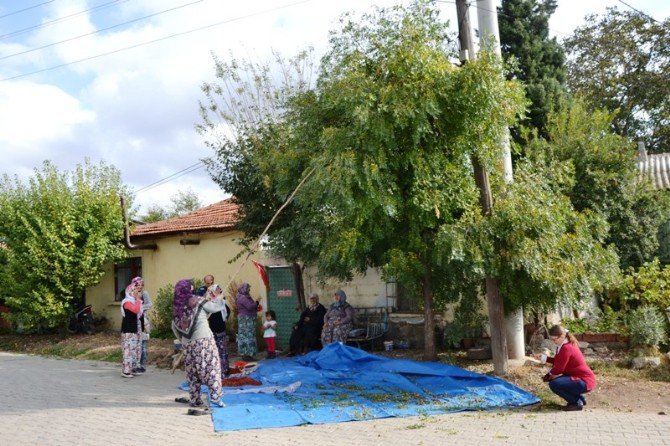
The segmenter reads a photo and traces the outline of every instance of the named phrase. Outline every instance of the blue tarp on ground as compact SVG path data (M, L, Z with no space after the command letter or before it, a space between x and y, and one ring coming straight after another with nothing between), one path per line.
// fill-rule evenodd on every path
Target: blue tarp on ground
M264 383L262 388L253 391L280 388L276 393L234 393L236 389L224 388L225 408L213 407L212 415L215 431L224 431L271 427L282 427L310 423L317 424L390 417L398 417L462 411L517 407L539 403L539 398L500 379L468 371L448 364L394 359L373 355L361 350L337 343L326 346L323 350L300 357L263 361L257 370L249 376ZM298 389L292 392L280 391L293 384L293 388L300 382ZM188 387L184 384L180 387L184 390Z

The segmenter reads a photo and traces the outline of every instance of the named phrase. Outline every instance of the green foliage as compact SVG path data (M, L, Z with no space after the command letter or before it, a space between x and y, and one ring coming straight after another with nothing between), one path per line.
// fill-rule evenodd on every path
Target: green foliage
M488 319L483 312L483 303L481 299L473 299L465 298L460 301L454 310L454 321L446 327L444 340L446 345L450 346L455 344L464 338L477 338L482 336L486 327Z
M79 165L71 172L59 172L53 164L45 162L24 185L18 178L12 179L5 175L0 183L0 236L6 245L6 263L0 270L0 287L5 295L6 304L12 309L12 316L20 321L24 327L52 327L64 322L71 307L87 287L96 284L104 274L103 265L108 262L120 260L125 254L122 244L123 224L118 202L119 193L126 194L117 169L102 163L96 167L87 161L83 165Z
M604 108L616 114L612 126L618 134L637 140L645 140L652 151L661 152L670 151L670 103L667 99L670 95L670 18L658 23L639 11L627 10L621 11L616 8L609 8L605 14L588 16L584 25L576 29L573 36L565 40L566 50L569 56L568 69L568 83L572 92L582 96L595 107Z
M565 182L564 178L556 177L555 181L564 183L564 191L569 197L575 209L579 211L589 211L603 218L609 226L604 242L615 246L621 267L638 266L653 259L658 249L658 229L670 213L670 204L667 193L653 189L650 183L639 181L632 146L629 141L611 132L612 115L600 110L591 111L579 100L564 107L560 112L550 115L546 138L535 138L527 149L527 155L535 165L545 165L547 174L551 176L551 171L566 172L564 164L574 171L572 182Z
M587 321L583 319L579 318L573 319L566 319L562 320L562 326L566 329L573 334L580 334L589 331L589 325Z
M518 68L507 75L516 77L524 83L527 96L531 103L528 114L521 124L538 130L540 134L544 134L549 112L557 110L565 93L565 56L562 48L555 38L549 38L549 19L556 9L556 0L503 0L498 17L502 55L505 60L515 59ZM515 140L519 140L518 132L514 129Z
M623 313L614 310L610 307L606 307L603 311L600 311L593 326L593 331L599 333L627 333L628 331L625 326Z
M193 190L189 188L185 191L178 191L177 194L171 197L171 204L169 208L165 209L157 205L154 205L148 208L145 215L140 217L143 222L148 223L159 221L174 217L180 216L194 211L202 207L202 203L197 195Z
M172 330L174 289L174 284L166 284L157 291L153 306L150 310L150 319L152 323L152 331L151 335L162 339L174 337ZM201 279L190 279L194 286L194 290L202 285Z
M152 331L151 335L160 338L168 338L173 336L171 326L173 318L172 310L172 306L174 294L174 284L167 284L157 290L153 306L150 310L150 315L149 316L152 323Z
M627 319L627 325L629 329L631 345L636 346L658 347L662 343L667 342L667 321L665 315L655 307L651 305L643 305L631 312Z
M666 308L670 308L670 266L661 266L659 261L656 259L636 270L631 268L619 283L617 287L612 288L608 296L608 302L617 307L625 310L637 307L641 305L651 305L656 307L660 311L665 311Z

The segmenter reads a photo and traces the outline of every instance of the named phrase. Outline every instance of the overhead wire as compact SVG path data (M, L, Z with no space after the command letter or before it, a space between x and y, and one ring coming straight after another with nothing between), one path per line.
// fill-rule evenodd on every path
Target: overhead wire
M656 23L660 23L655 18L648 14L634 7L628 3L622 0L616 0L620 3L637 12L646 17L652 21Z
M495 12L499 15L512 19L522 19L525 17L518 17L503 13L497 10L491 10L487 8L473 4L480 0L473 0L467 5L483 11L491 12ZM549 30L555 32L553 33L561 34L566 36L570 36L572 34L550 28L548 28ZM441 3L456 4L456 2L451 0L435 0L436 3Z
M37 25L35 25L25 28L13 31L4 35L0 35L0 39L3 39L28 32L32 31L59 23L88 12L96 11L99 9L103 9L108 7L113 6L118 3L124 3L131 0L115 0L110 2L102 4L74 13L54 19L43 22Z
M61 64L5 78L0 79L0 82L12 80L44 72L87 61L114 54L158 42L204 30L241 20L298 5L315 1L313 0L301 0L296 2L291 3L276 7L266 9L258 12L252 13L203 26L165 36L114 50Z
M23 8L23 9L0 15L0 19L14 15L33 9L34 9L52 2L55 0L50 0L39 4L31 6L32 7Z
M141 188L137 189L133 192L138 193L144 192L162 185L168 182L176 179L182 176L196 171L206 166L201 160L199 162L189 166L181 170Z
M36 51L81 38L89 36L113 29L160 15L203 2L205 0L198 0L148 15L124 22L77 36L69 38L63 40L27 50L7 55L0 57L0 60L2 60Z

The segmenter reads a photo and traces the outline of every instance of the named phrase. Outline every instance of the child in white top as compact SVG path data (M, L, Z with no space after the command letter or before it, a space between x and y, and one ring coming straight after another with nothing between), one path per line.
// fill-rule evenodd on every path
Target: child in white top
M267 359L271 359L276 357L276 331L277 323L275 319L276 317L274 311L270 310L265 313L266 320L263 325L264 329L264 334L263 336L266 344L267 352Z

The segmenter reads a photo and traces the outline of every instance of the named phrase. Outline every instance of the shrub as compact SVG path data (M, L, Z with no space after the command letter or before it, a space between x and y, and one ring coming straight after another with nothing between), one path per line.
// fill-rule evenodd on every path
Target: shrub
M670 306L670 266L661 267L657 258L655 260L640 267L637 271L630 269L628 273L624 276L618 287L609 291L608 303L615 306L623 311L643 305L654 305L658 310L663 311Z
M150 319L152 323L152 337L165 338L169 338L173 336L171 327L172 319L172 306L174 291L174 287L172 284L168 284L159 289L153 301L153 307L150 311Z
M149 315L152 325L152 337L162 338L166 339L174 336L171 328L172 320L172 305L174 294L174 284L167 284L159 289L153 301L153 308L149 311ZM191 279L195 289L202 285L202 280Z
M562 326L566 329L573 334L580 334L585 332L589 330L589 325L587 321L583 319L579 318L573 319L566 319L562 320Z
M667 326L667 322L665 317L655 306L649 305L644 305L632 311L628 317L627 324L629 329L631 344L634 346L642 346L657 347L662 343L666 342L667 338L666 330Z

